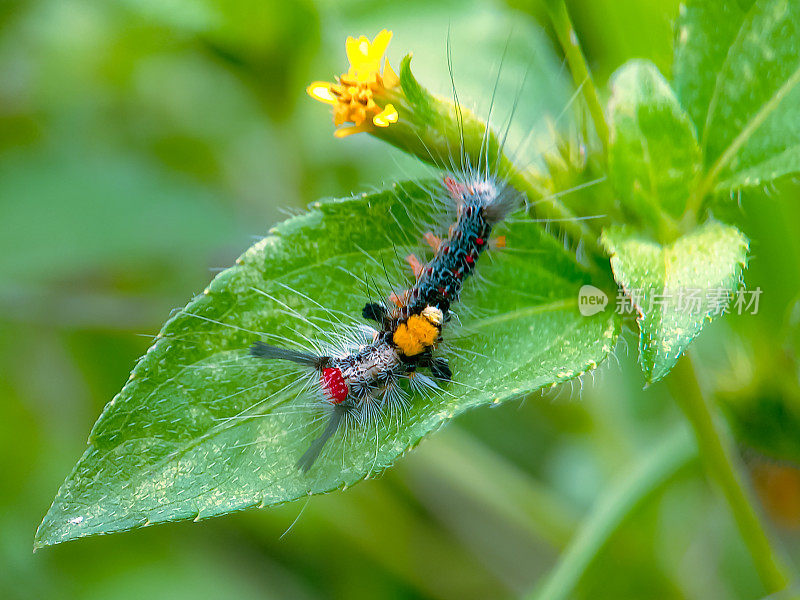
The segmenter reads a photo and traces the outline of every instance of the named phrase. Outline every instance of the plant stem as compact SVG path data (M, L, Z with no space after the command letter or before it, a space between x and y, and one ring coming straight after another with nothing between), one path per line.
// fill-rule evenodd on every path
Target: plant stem
M676 401L690 423L697 441L700 456L709 474L720 486L734 518L742 538L751 556L759 576L767 592L771 594L786 588L790 580L770 543L754 506L749 498L729 444L723 440L714 422L708 405L703 395L689 356L684 356L678 362L667 380Z
M536 214L543 219L553 221L575 241L582 241L589 251L600 256L604 256L604 251L600 248L597 235L592 232L590 228L556 198L551 196L534 182L507 159L503 155L500 159L504 161L503 167L509 182L518 190L526 194L530 201L535 203Z
M611 289L615 289L614 284L605 250L600 246L599 236L595 233L568 208L539 185L529 174L519 168L503 154L499 158L499 169L509 183L517 190L525 194L530 202L535 206L535 216L546 222L553 222L558 226L558 230L566 233L569 239L574 242L581 242L588 255L587 269L595 278L596 285L607 286Z
M564 0L545 0L556 33L570 67L575 85L581 89L605 155L608 146L609 136L609 129L591 75L587 66L576 34L570 19Z
M560 600L573 597L574 590L584 572L633 509L664 486L676 472L689 463L697 454L688 431L682 428L669 435L661 444L652 449L607 490L593 508L561 557L557 565L538 588L526 597L530 600Z

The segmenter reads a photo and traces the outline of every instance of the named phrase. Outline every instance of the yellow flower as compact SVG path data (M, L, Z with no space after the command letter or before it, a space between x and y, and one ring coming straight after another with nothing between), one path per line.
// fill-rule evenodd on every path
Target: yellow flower
M346 39L346 54L350 64L348 75L355 77L358 82L369 82L370 74L380 72L381 61L391 39L393 33L385 29L378 33L372 43L363 35L356 39L350 36Z
M394 106L385 99L386 92L399 85L399 78L383 58L393 33L384 29L370 42L364 35L358 38L348 37L345 46L346 52L350 65L348 72L338 77L336 82L317 81L312 83L306 90L313 99L332 105L336 136L341 137L364 131L369 131L376 127L387 127L398 120L398 113ZM340 127L348 122L353 125Z

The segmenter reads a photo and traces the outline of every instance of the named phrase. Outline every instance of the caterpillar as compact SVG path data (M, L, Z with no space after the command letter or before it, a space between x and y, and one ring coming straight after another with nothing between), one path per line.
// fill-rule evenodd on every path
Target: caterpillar
M465 281L473 274L479 259L488 246L492 231L520 202L521 194L505 182L493 176L479 176L471 169L464 169L460 175L448 174L442 181L447 198L456 206L456 218L444 240L427 233L426 238L434 251L434 257L423 266L413 254L407 257L416 277L413 285L399 296L393 294L387 303L368 302L362 309L361 316L377 323L380 327L372 330L372 339L365 343L356 335L340 343L338 350L317 344L322 350L313 352L283 348L260 341L251 345L250 354L261 359L288 361L302 367L309 377L309 387L330 414L327 425L297 462L297 467L306 472L310 470L326 443L344 423L366 424L388 411L401 411L407 406L408 395L399 383L405 379L412 389L432 389L453 377L448 362L437 354L444 327L451 317L451 307L458 300ZM430 372L432 379L420 373L419 368Z

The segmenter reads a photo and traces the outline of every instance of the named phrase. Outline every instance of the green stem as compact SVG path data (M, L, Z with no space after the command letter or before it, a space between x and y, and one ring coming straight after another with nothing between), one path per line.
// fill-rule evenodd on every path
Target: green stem
M557 565L538 588L526 597L530 600L559 600L573 597L575 588L588 567L631 512L647 498L653 495L697 455L689 434L682 428L670 435L660 444L651 450L614 484L604 492L561 557Z
M604 257L605 253L599 245L597 234L593 233L590 228L562 203L557 199L552 197L514 165L506 157L502 155L502 172L506 173L506 178L516 189L526 194L530 201L536 203L536 215L540 218L553 221L574 241L582 241L587 249L594 255Z
M591 75L587 66L575 31L565 4L563 0L548 0L546 3L551 20L558 38L570 67L575 85L581 89L596 130L598 136L605 152L608 146L609 136L609 129Z
M513 187L526 195L530 202L535 204L535 217L555 223L560 231L564 232L572 242L581 242L587 252L588 260L587 268L593 276L596 285L605 286L610 290L615 289L615 284L609 268L609 264L606 252L599 243L599 235L595 233L566 206L537 183L534 178L524 171L517 168L505 155L500 155L500 171Z
M770 594L786 588L790 581L775 551L772 547L757 513L748 495L729 444L724 441L714 423L710 409L702 393L690 357L684 356L678 362L667 380L674 397L693 429L701 458L709 474L720 486L745 544L750 554L763 585Z

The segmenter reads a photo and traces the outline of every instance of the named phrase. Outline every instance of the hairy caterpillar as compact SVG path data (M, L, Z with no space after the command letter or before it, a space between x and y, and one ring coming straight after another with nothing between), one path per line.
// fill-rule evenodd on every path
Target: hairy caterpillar
M442 197L456 209L455 220L435 225L440 233L447 230L443 239L426 233L426 239L434 251L434 257L424 265L412 254L408 258L415 275L415 282L401 294L392 293L388 301L367 303L360 312L362 317L378 324L366 332L352 328L337 337L333 345L307 340L312 350L290 350L262 342L255 343L249 352L255 357L292 363L305 372L308 389L316 396L317 404L330 411L327 426L297 463L302 471L309 470L327 442L344 423L369 424L387 412L399 412L407 406L409 396L405 388L428 390L439 389L440 382L450 380L452 373L448 362L441 355L442 334L451 318L451 307L459 300L464 283L473 273L495 226L504 220L514 208L521 205L524 196L508 184L497 171L522 89L518 90L501 142L493 137L489 124L500 79L499 68L479 149L472 146L472 156L465 141L464 115L456 94L448 37L448 64L453 91L453 107L458 126L460 145L455 153L448 147L445 158L428 148L422 138L418 139L433 163L441 167L450 158L449 173L431 194L432 202ZM391 127L398 119L392 103L381 106L375 103L373 94L398 86L398 79L386 62L383 71L379 67L392 32L383 30L371 43L367 38L348 38L347 48L350 70L335 82L315 82L307 90L312 97L333 106L334 124L353 123L336 131L338 137L379 127ZM460 169L451 163L458 154L461 158ZM376 113L370 123L365 107ZM359 95L352 92L359 84Z
M450 317L451 305L458 300L465 280L472 274L481 255L487 247L492 230L520 201L520 193L495 177L475 175L469 168L461 176L447 175L443 181L448 197L456 205L456 218L444 240L429 234L427 238L435 253L431 261L422 266L412 254L409 259L415 275L415 283L400 296L393 295L388 303L367 303L362 310L362 317L378 322L380 328L372 331L372 340L364 344L355 339L345 341L338 352L305 352L287 349L257 341L251 348L251 354L259 358L289 361L305 368L312 381L313 392L330 411L329 421L321 434L298 461L297 466L304 471L309 470L327 442L346 420L361 424L370 422L387 411L401 410L407 405L408 393L398 384L403 380L408 381L411 388L437 388L437 381L448 381L452 374L446 359L436 356L437 345L442 341L442 331ZM417 369L428 369L433 379L419 373Z

